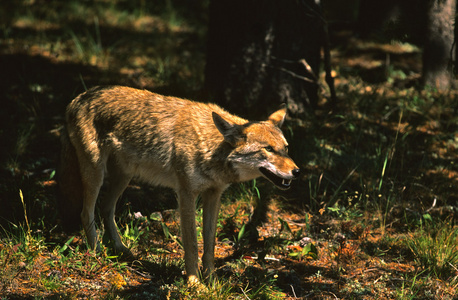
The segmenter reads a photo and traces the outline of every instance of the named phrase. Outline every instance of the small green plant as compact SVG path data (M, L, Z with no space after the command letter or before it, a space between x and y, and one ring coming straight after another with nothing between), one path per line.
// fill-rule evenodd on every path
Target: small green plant
M396 297L397 299L402 300L409 300L416 299L418 293L421 289L423 284L418 282L418 276L420 276L424 271L421 272L416 274L415 274L411 280L409 280L409 276L407 274L406 276L406 280L402 282L402 284L401 288L397 290ZM410 285L406 284L410 281Z
M12 223L12 227L13 227L17 233L15 236L12 236L12 240L17 245L15 246L18 255L21 255L26 262L31 262L36 257L43 251L45 250L44 239L40 234L36 236L32 234L31 227L29 222L27 210L23 195L22 190L19 190L20 199L22 203L26 228L23 226L18 226Z
M230 299L234 299L234 287L236 284L232 278L225 278L224 280L216 278L211 278L206 281L205 286L198 284L191 286L184 280L179 280L173 285L167 285L168 293L170 299L203 299L207 300Z
M298 251L294 251L288 254L290 257L295 258L299 260L310 258L308 259L317 259L318 257L318 250L314 244L312 243L307 243L301 250L300 247Z
M178 244L180 248L184 249L181 241L179 237L173 234L170 229L164 221L163 221L161 216L159 215L161 214L154 214L154 213L150 215L150 220L155 221L160 223L162 229L162 233L166 241L170 239Z
M426 272L444 280L452 280L457 281L457 277L453 276L456 272L458 264L458 227L447 224L437 226L431 225L433 229L422 229L412 234L410 239L406 241L407 245L415 256L415 260L419 266L421 266Z
M360 201L363 196L357 191L353 193L349 193L345 190L343 195L346 199L346 205L340 204L340 201L336 202L333 206L328 206L327 209L332 215L340 219L351 220L362 216L361 208L360 210L359 205Z
M135 245L137 245L137 243L138 239L142 236L143 232L144 231L139 230L139 227L133 222L129 225L130 224L126 224L124 231L122 235L127 247L131 248Z
M300 260L305 259L318 259L318 250L312 242L308 243L304 247L299 246L299 242L296 242L291 245L291 242L283 242L283 244L287 244L287 248L289 248L291 252L287 256ZM281 225L281 231L285 231L290 234L292 239L297 241L301 238L303 234L303 230L301 229L295 232L293 232L289 225L286 221L279 217L278 219Z

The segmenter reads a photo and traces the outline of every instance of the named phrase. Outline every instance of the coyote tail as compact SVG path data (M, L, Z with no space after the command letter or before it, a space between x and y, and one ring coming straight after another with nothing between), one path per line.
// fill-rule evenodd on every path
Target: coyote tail
M81 224L81 220L80 216L83 205L83 192L80 168L77 156L76 151L70 140L67 129L64 125L60 131L61 148L60 159L56 173L57 185L57 205L63 229L68 232L72 232L78 230Z

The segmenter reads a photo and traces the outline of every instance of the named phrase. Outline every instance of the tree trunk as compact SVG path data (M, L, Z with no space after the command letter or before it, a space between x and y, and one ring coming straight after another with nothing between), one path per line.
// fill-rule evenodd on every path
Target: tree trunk
M217 102L232 112L248 117L266 115L277 108L282 103L287 103L290 113L300 114L311 108L316 108L318 86L315 76L319 72L320 48L322 44L323 22L320 16L320 10L313 0L211 0L210 5L210 16L207 53L206 78L206 89L211 101ZM314 74L307 70L308 64Z
M453 53L452 49L454 37L454 31L453 26L455 18L456 0L429 0L428 12L428 25L426 31L423 58L423 78L425 86L429 86L443 91L449 89L451 85L452 77L451 69L453 57Z
M374 38L387 42L393 39L397 39L418 44L423 44L426 25L426 13L427 1L411 0L387 0L383 1L377 0L360 0L358 16L358 23L355 31L363 38Z

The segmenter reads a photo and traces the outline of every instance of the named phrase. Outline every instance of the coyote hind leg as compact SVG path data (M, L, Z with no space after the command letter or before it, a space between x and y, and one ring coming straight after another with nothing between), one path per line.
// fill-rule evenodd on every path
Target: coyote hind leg
M82 176L83 194L83 207L81 213L81 219L83 227L85 231L88 243L91 248L99 250L100 246L99 246L97 238L97 234L94 215L96 202L99 192L103 182L104 172L103 167L99 166L94 168L92 165L80 163L81 172Z
M111 240L115 252L129 257L132 256L130 251L122 242L115 221L115 217L116 203L128 185L131 179L131 176L125 174L115 162L109 162L108 167L108 190L101 204L101 213L102 215L106 233Z

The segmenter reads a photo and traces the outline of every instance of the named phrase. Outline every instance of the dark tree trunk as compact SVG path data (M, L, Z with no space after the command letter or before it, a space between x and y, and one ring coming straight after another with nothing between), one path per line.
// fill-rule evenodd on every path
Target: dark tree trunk
M290 113L303 113L308 109L316 107L318 86L314 74L318 74L320 59L320 49L322 42L323 22L320 16L320 10L313 0L211 0L210 5L210 16L207 55L206 75L206 89L211 100L220 104L232 112L241 114L246 117L263 114L265 115L277 108L282 103L287 103ZM307 64L312 68L314 75L306 69Z
M441 90L446 90L450 88L452 79L452 74L451 69L454 54L452 49L454 37L454 31L453 26L455 18L456 0L429 0L428 13L428 22L425 39L423 58L423 78L425 86L429 86Z
M458 35L458 26L456 25L458 21L458 15L456 12L455 15L454 37L454 41L453 45L455 53L454 54L454 70L453 75L458 75ZM455 9L456 11L456 6Z
M363 38L373 37L388 41L392 39L398 39L419 44L423 44L426 24L426 1L412 0L388 0L384 1L376 0L360 0L356 32Z
M359 6L358 25L356 29L357 33L361 35L364 38L368 37L374 34L378 35L383 33L386 27L389 22L393 22L399 18L401 1L397 0L388 0L384 1L376 0L361 0Z

